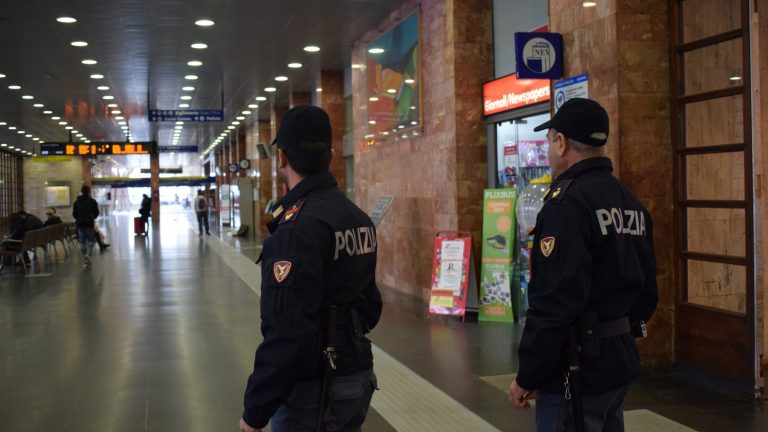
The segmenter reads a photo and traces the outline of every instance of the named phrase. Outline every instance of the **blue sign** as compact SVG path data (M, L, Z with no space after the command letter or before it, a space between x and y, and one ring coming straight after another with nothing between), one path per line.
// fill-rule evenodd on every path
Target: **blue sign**
M574 98L588 98L588 75L587 73L576 76L554 83L555 101L555 111L559 110L562 105L568 100Z
M149 110L149 122L171 122L175 121L194 122L223 122L224 113L223 110Z
M184 152L194 153L198 153L198 146L176 146L172 145L170 146L158 146L157 149L158 152L164 152L166 153L171 152L186 153Z
M518 79L557 79L563 76L563 52L562 35L558 33L533 32L527 33L517 32L515 36L516 68Z

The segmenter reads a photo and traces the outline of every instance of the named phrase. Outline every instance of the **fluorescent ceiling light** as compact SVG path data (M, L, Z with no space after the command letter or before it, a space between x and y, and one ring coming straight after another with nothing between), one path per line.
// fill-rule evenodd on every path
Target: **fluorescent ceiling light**
M183 104L179 104L179 108L189 108L190 105L186 103L181 103Z
M305 52L316 52L320 51L320 48L317 46L312 45L308 45L303 48Z
M352 64L351 67L353 69L362 69L364 66L361 64Z
M54 116L50 118L55 121L57 120L59 120L62 119L58 116Z
M205 49L209 46L207 44L203 43L193 43L192 45L191 43L191 48L196 49Z
M88 65L93 65L97 64L97 61L93 59L84 59L80 62L83 64Z
M232 121L231 124L234 125L239 125L240 123L240 121Z
M202 27L207 27L212 26L216 23L215 22L209 19L200 19L196 21L195 20L195 24Z
M185 123L182 121L178 121L174 124L178 125L182 125Z
M71 130L74 128L71 126L66 126L65 129L67 130Z
M232 130L233 130L237 127L231 125L227 127L227 129Z
M56 18L57 19L55 20L61 23L71 24L72 23L76 23L77 21L75 18L66 16L63 16Z
M59 121L61 122L58 122L58 124L63 126L67 125L67 122L63 121Z
M283 82L288 80L288 76L278 76L274 78L276 80L274 81Z
M258 108L258 104L250 104L249 103L248 108L254 109Z
M187 65L190 66L194 67L198 67L203 65L202 61L196 60L192 60L187 62Z
M414 84L415 82L415 80L409 78L403 81L407 84Z
M385 50L381 48L371 48L367 51L371 54L380 54L385 52Z
M297 69L302 67L303 66L301 63L295 62L293 62L286 65L290 68Z
M9 85L8 88L9 89L14 90L18 90L22 88L18 85Z
M241 114L246 115L250 115L252 112L253 111L245 110L241 112L243 113Z
M114 98L115 97L110 95L106 95L102 97L105 100L113 100Z
M194 91L195 89L195 87L190 86L186 86L181 89L184 91Z
M42 108L45 106L43 105L45 104L37 103L33 105L34 107L38 108Z
M52 111L48 110L44 110L46 111L43 111L43 114L49 115L52 114Z
M114 103L111 103L107 105L107 107L114 108L118 107L118 104Z
M592 1L584 1L582 4L583 7L587 8L591 7L595 7L597 4L596 2Z
M187 80L197 80L198 78L198 76L194 75L186 75L184 78Z
M185 95L180 97L181 100L191 100L192 98L192 96Z
M100 74L92 74L91 73L90 78L95 79L103 79L104 77L104 75Z
M242 116L238 116L237 115L236 120L241 120L239 121L245 120L246 117Z
M111 114L118 115L116 114L121 114L121 111L116 109L114 110L113 111L112 109Z
M8 126L8 129L11 130L15 130L18 129L14 126Z
M371 96L373 97L369 97L369 101L374 102L379 100L379 98L375 96Z
M255 100L260 101L266 101L267 99L267 98L263 96L259 96L255 98Z
M111 88L107 86L99 86L98 85L97 90L104 91L108 90Z
M0 73L0 79L3 78L7 77L6 76L5 74Z
M122 116L116 116L115 119L118 120L124 120L124 117Z
M321 88L316 88L316 92L321 92L324 90Z
M395 89L387 89L387 93L393 94L397 93L397 90Z
M35 98L34 97L30 95L23 95L22 98L23 99L27 100L31 100Z
M79 47L84 47L88 46L88 43L84 41L74 41L70 43L72 46Z
M266 92L275 92L276 90L276 88L274 87L267 87L263 90Z

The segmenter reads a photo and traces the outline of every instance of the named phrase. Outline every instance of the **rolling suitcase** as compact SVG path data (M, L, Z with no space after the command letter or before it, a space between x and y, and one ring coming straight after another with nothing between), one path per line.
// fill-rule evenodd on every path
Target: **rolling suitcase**
M143 222L141 217L135 217L134 220L134 232L136 235L140 235L145 234L145 225Z

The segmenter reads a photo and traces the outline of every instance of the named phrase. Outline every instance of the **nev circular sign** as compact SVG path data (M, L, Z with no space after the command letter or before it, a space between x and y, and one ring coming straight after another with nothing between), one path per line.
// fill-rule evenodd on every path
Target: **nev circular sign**
M534 32L530 33L515 33L516 67L518 78L543 79L557 79L562 77L563 62L562 37L559 33Z

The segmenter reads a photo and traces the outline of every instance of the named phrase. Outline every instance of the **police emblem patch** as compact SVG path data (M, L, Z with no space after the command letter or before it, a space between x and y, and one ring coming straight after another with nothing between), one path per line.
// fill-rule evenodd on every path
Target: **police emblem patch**
M279 261L274 263L273 268L273 273L276 280L279 283L283 282L288 276L291 270L292 263L288 261Z
M555 237L550 236L543 238L540 242L540 249L544 257L549 257L552 253L554 249L556 241Z

